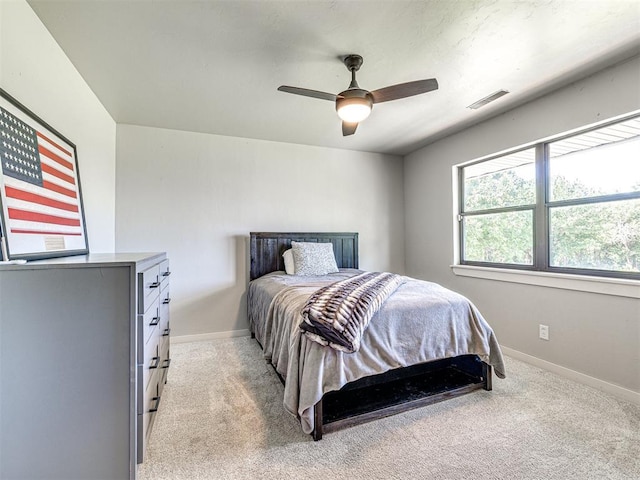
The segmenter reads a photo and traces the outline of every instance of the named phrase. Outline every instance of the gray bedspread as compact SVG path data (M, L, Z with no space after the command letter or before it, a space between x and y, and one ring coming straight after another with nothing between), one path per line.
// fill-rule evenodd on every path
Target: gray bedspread
M360 350L355 353L346 353L322 346L301 334L299 327L302 318L301 312L309 296L319 288L362 272L354 269L346 269L334 274L316 277L291 276L280 272L274 272L250 282L248 293L248 308L250 327L263 347L265 356L285 379L284 404L288 411L299 418L304 432L311 433L314 427L313 407L326 392L337 390L347 383L363 377L382 373L392 369L459 355L475 354L493 367L498 377L504 378L505 370L501 351L492 329L471 302L463 296L434 283L409 278L395 291L371 320L368 328L363 335Z

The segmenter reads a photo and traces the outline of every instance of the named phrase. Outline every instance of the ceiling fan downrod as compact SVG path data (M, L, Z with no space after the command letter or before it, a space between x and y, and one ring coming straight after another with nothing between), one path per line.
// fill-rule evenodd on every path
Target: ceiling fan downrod
M360 88L356 80L356 72L359 70L363 63L363 59L360 55L354 54L344 56L343 60L344 64L351 73L352 77L351 82L348 88L350 89L355 88L359 89Z

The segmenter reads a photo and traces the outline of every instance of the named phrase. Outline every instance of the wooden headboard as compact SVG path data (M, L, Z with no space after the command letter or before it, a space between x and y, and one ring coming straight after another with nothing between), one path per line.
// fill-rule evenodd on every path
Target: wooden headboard
M358 233L337 233L327 232L315 233L283 232L250 232L250 281L273 271L284 271L284 261L282 257L283 252L291 247L291 241L305 242L332 243L336 259L337 267L342 268L358 268Z

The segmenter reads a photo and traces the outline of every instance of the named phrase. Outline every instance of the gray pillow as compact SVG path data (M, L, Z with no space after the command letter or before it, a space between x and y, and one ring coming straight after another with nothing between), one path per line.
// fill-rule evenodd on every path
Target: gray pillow
M293 254L295 273L297 275L324 275L330 273L339 272L336 262L332 243L297 242L293 241L291 245Z

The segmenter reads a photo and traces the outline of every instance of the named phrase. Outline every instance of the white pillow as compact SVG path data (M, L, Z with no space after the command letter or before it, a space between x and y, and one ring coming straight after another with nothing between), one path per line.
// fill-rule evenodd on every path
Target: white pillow
M332 243L296 242L292 240L292 249L295 272L296 275L324 275L330 273L339 272L336 262Z
M291 247L290 249L286 250L283 254L285 269L286 274L290 275L294 275L295 273L295 268L293 255Z

